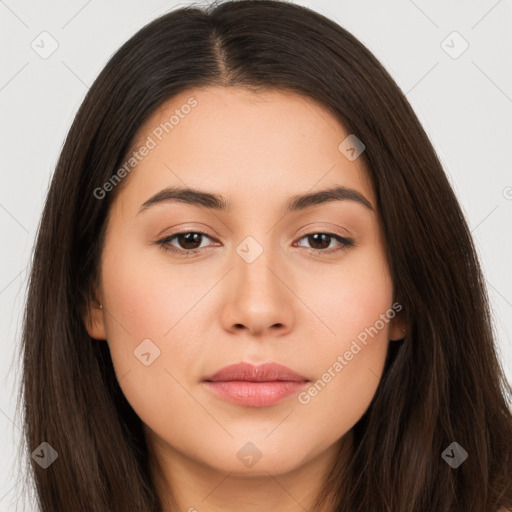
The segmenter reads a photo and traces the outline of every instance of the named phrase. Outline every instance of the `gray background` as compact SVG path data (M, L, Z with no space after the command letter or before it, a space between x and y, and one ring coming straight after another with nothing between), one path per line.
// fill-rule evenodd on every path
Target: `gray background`
M508 379L512 382L512 276L509 269L512 253L510 221L512 214L511 130L512 99L512 0L458 1L394 0L386 1L312 0L296 2L310 7L333 19L354 34L376 55L406 94L432 141L466 213L484 269L492 304L501 357ZM114 51L143 25L178 5L189 5L190 2L114 0L107 2L92 0L33 2L18 0L0 0L0 39L2 51L0 82L0 105L2 116L0 127L0 224L1 228L0 315L1 342L0 380L0 512L21 510L16 504L23 492L16 484L15 457L20 437L20 419L15 407L19 380L19 370L15 357L18 353L22 312L27 280L27 266L49 181L70 124L88 88ZM56 51L45 59L39 53L51 49L52 39L59 45ZM470 46L459 56L464 47L464 39ZM451 34L456 30L463 39ZM39 36L45 30L51 36Z

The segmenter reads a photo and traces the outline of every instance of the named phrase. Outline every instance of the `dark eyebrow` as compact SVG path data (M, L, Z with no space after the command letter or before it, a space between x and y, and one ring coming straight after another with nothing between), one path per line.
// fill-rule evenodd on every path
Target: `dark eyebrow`
M190 188L172 187L168 187L155 194L142 204L140 208L139 213L154 205L170 201L178 201L204 208L222 211L227 211L231 209L231 203L222 195L202 191ZM358 202L374 212L372 204L359 192L355 190L341 186L335 186L335 187L320 191L300 195L292 196L285 207L284 214L288 213L303 210L310 207L324 203L339 200L348 200Z
M337 186L321 191L300 195L292 196L285 210L286 213L302 210L312 206L332 201L347 200L358 202L374 212L374 209L369 200L364 197L361 193L353 189L341 186Z
M139 210L139 213L147 209L151 206L164 202L173 201L177 201L205 208L223 211L230 210L230 205L226 198L222 195L205 192L196 189L176 187L169 187L160 191L143 203Z

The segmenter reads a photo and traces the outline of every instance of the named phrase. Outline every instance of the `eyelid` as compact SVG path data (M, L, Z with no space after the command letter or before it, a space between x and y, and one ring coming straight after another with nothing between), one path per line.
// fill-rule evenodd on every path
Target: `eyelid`
M190 224L181 224L168 227L160 232L155 236L158 238L162 238L179 234L191 232L197 233L201 233L210 237L211 238L217 237L217 235L212 235L208 232L216 233L213 229L209 227L205 227L203 228L201 223L196 224L192 223Z
M333 226L328 228L321 227L310 227L318 223L314 222L306 225L296 234L294 235L294 239L301 238L309 235L321 233L339 236L342 238L350 238L354 236L347 228L342 228L332 223L327 223ZM197 228L191 225L186 225L165 235L157 235L158 240L169 238L178 235L188 233L199 233L208 237L213 240L218 241L217 235L212 235L206 230L201 228Z
M318 226L319 221L316 221L303 226L299 232L300 233L304 231L303 235L299 234L295 236L303 236L308 235L314 233L328 233L335 234L339 236L344 238L348 237L352 237L355 235L348 229L340 226L331 222L324 222L320 221L323 225ZM325 225L330 226L325 228Z

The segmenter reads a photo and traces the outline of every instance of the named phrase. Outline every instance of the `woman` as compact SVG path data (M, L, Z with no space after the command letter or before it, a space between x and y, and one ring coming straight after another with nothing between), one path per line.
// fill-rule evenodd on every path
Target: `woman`
M66 139L47 198L36 243L24 323L23 397L26 435L41 511L313 510L324 511L495 511L512 509L512 417L508 402L512 393L497 359L483 279L467 224L430 141L401 91L375 57L345 29L311 10L284 2L246 0L172 11L144 27L115 54L89 90Z

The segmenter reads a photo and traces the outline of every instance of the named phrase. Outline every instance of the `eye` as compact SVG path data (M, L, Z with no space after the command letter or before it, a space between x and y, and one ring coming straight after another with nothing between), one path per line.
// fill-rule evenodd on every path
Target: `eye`
M163 249L172 253L184 256L197 253L203 248L200 243L201 239L205 237L210 239L212 238L205 233L200 231L186 231L173 234L156 242L161 245L162 245ZM175 239L181 247L176 247L170 243Z
M163 249L177 255L186 257L197 253L208 246L200 245L204 238L212 240L214 239L202 231L185 231L170 235L156 242L157 244L161 245ZM302 236L299 240L307 239L308 242L314 246L308 248L309 252L321 255L330 254L344 250L355 245L354 240L332 233L317 232ZM333 241L338 243L333 247L329 247ZM177 247L171 243L175 241L179 245ZM303 247L301 244L297 246Z
M304 236L299 240L306 239L308 242L314 246L310 248L310 252L311 252L323 255L324 254L331 254L346 249L355 245L354 240L332 233L317 232L319 233L312 233ZM338 243L333 247L329 248L333 240Z

